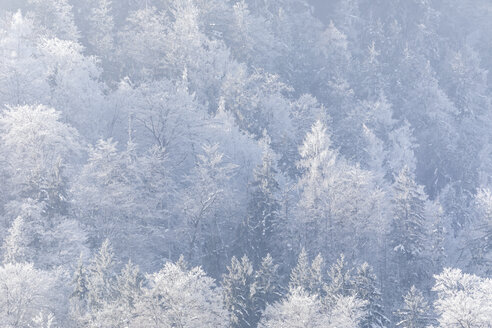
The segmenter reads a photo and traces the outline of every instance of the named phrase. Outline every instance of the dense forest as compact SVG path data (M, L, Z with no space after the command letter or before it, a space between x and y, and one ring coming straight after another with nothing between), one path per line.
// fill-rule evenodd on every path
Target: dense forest
M0 0L0 328L27 327L323 328L492 328L492 86L487 77L492 65L492 4L485 0L166 0Z

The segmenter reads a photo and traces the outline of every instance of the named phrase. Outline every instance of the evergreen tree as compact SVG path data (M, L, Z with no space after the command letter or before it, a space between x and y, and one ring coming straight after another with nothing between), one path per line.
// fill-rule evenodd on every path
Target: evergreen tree
M402 328L425 328L430 322L429 306L426 301L421 292L413 286L412 286L408 292L404 297L404 302L403 307L396 312L400 320L396 325Z
M94 2L94 5L89 16L89 21L90 25L88 33L88 40L94 52L106 60L111 56L114 49L114 40L113 42L114 35L113 31L114 27L114 21L111 13L112 5L112 0L99 0Z
M475 221L471 222L467 230L471 238L466 246L470 253L468 261L469 263L475 270L483 272L483 274L488 274L491 272L492 254L492 245L490 240L492 235L492 193L490 189L486 188L481 188L476 194L474 203L477 216Z
M70 296L70 306L71 316L78 326L83 327L86 323L85 321L88 308L88 297L89 293L88 284L87 270L82 261L82 256L80 256L77 266L73 274L72 282L73 290L72 294Z
M299 205L300 209L299 217L303 220L306 226L302 238L307 243L308 248L319 252L323 251L334 242L333 237L334 219L330 211L332 207L330 196L325 187L330 178L336 176L338 167L336 162L338 153L330 148L331 142L325 126L321 121L317 121L312 127L311 131L307 133L302 146L299 149L301 157L298 166L302 173L302 175L298 182L299 187L302 188L302 192Z
M101 248L91 261L88 267L87 279L88 299L88 307L91 312L95 312L103 308L105 304L113 301L115 296L115 274L114 269L115 263L113 251L110 243L107 238L102 244Z
M222 285L224 296L224 303L229 312L230 317L231 327L238 328L250 327L256 314L252 298L255 292L252 288L254 281L254 276L253 267L246 254L240 261L235 257L232 258L231 265L227 267L228 273L223 276Z
M385 316L383 307L382 296L377 284L376 277L371 266L366 262L357 267L357 271L353 277L353 287L356 297L367 302L364 308L366 315L361 324L361 328L374 328L381 327L379 328L387 327L390 323L388 318Z
M260 267L255 273L252 264L245 255L240 261L233 257L230 266L227 267L228 273L223 276L222 286L224 295L225 304L228 310L233 327L256 327L267 304L277 300L280 293L280 288L277 273L278 266L274 264L271 256L268 254L262 259Z
M5 239L3 246L2 244L3 252L3 263L23 263L30 259L29 252L30 254L29 247L30 243L32 242L26 234L28 231L25 220L22 216L18 216L13 222L11 227L8 232L9 233Z
M342 296L351 296L354 291L352 272L352 270L348 268L345 259L345 257L342 253L335 263L333 263L328 272L329 283L327 284L326 289L328 300L330 302L337 299L337 297Z
M295 290L299 288L303 289L309 293L317 295L321 297L325 295L325 290L326 288L323 275L324 265L324 261L321 255L319 253L310 265L307 253L303 247L299 255L297 265L293 268L290 276L289 289L291 290Z
M260 267L256 270L255 275L254 292L255 314L257 319L253 326L256 325L262 313L268 304L270 304L277 300L281 294L281 288L279 282L278 269L278 265L274 264L272 256L268 254L262 259Z
M296 266L292 270L290 276L289 289L293 290L298 288L302 288L309 291L310 281L310 275L309 260L308 255L304 247L299 254Z
M310 273L311 278L310 287L311 292L317 294L321 297L325 296L324 292L326 285L323 272L324 272L325 266L324 260L320 253L313 260L311 264Z
M79 32L75 23L71 5L68 0L27 0L34 10L35 18L41 29L47 29L48 35L57 37L61 39L76 41L79 37Z
M116 287L118 295L118 301L121 305L121 306L130 310L134 310L137 300L141 293L143 278L139 270L138 266L136 266L129 260L116 280Z
M429 234L429 230L426 224L427 216L426 208L428 205L427 197L422 187L417 184L408 169L404 167L395 178L393 186L393 216L389 238L395 266L396 283L399 288L409 288L412 284L416 284L423 281L429 274L426 270L424 261L429 254L428 240Z
M249 203L248 210L248 216L244 223L244 234L241 238L246 245L245 252L251 259L254 265L259 265L261 260L269 253L278 254L279 252L274 249L275 245L281 241L277 237L279 221L279 213L280 207L277 194L279 190L279 185L275 177L277 172L272 151L269 147L269 143L265 142L264 146L262 164L257 167L254 172L254 180L252 184L253 189Z
M300 190L300 196L297 204L296 213L298 228L297 232L302 242L308 249L321 254L328 259L335 254L344 252L348 249L355 249L361 253L367 252L368 231L381 235L381 225L376 223L377 219L381 220L381 212L378 208L384 194L376 186L371 172L361 169L359 165L352 165L345 159L338 155L338 151L331 149L331 141L324 125L319 120L307 134L303 144L299 149L301 157L298 166L301 172L297 185ZM375 242L376 238L371 241Z
M129 261L122 270L120 274L112 282L114 290L114 296L113 300L108 301L103 304L102 308L92 310L90 325L94 327L127 327L132 325L135 319L139 314L136 307L143 293L142 286L142 278L139 273L139 269Z

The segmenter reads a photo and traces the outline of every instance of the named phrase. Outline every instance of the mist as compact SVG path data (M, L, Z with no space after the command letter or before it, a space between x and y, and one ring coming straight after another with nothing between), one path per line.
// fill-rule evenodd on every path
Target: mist
M26 327L335 328L368 328L491 327L492 317L492 91L488 76L492 66L492 6L487 0L87 0L0 0L0 328Z

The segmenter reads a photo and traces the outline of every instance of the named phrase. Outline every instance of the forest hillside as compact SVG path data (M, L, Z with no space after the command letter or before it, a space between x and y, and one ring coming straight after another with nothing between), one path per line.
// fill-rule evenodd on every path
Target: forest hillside
M0 328L26 327L333 328L492 328L492 86L487 77L492 65L492 5L486 0L160 0L0 0Z

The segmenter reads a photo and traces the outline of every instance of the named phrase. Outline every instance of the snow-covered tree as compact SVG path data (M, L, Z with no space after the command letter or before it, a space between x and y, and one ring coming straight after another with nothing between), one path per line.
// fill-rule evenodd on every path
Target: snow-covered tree
M229 312L230 324L234 327L249 327L257 314L254 307L252 298L255 292L254 287L255 278L254 273L253 266L247 256L244 256L240 261L235 257L232 258L230 266L228 266L228 273L223 276L222 283L222 287L224 295L224 302Z
M303 173L302 177L299 182L302 189L300 209L304 218L308 224L307 235L303 238L312 243L315 242L320 242L314 239L315 234L319 233L323 236L325 247L328 242L328 238L332 239L334 226L333 218L329 212L331 207L326 203L330 201L324 194L326 181L325 174L336 175L337 166L336 168L337 152L330 149L331 143L325 127L320 120L313 125L311 132L308 133L300 150L301 160L298 165ZM317 249L318 251L320 246L316 244ZM331 246L334 240L330 240Z
M29 253L30 253L29 246L32 241L29 239L33 236L29 236L28 233L25 220L22 216L18 216L13 222L11 227L8 232L9 233L4 242L3 247L3 263L21 263L26 262L32 258Z
M357 267L357 271L353 275L353 289L357 298L367 302L364 308L366 315L361 323L361 328L368 328L385 327L389 324L389 320L385 315L383 305L382 295L379 289L377 279L371 266L366 261L363 264Z
M430 308L421 291L412 286L408 292L404 297L404 302L401 308L397 312L397 316L399 317L399 321L396 325L403 328L422 328L427 327L430 322Z
M327 313L323 311L323 306L318 296L317 295L313 295L301 288L296 288L298 289L291 290L285 299L280 302L268 306L265 311L263 317L258 326L262 328L272 328L276 327L295 328L305 328L328 327L329 319Z
M242 228L244 232L241 235L241 243L244 243L244 251L251 259L254 265L258 265L263 258L268 254L278 254L279 252L275 250L275 245L279 242L278 237L278 231L280 223L280 206L278 198L279 186L276 177L277 172L274 155L268 144L269 143L265 143L263 153L262 164L257 167L254 171L254 180L252 184L253 189L248 209L248 213Z
M70 297L70 316L77 324L82 326L86 322L87 318L88 304L88 292L89 294L88 283L87 270L83 262L82 256L80 256L79 260L73 274L72 283L73 291Z
M300 288L308 292L322 296L324 295L325 284L323 275L324 267L323 257L319 254L310 264L307 252L303 248L299 254L297 263L290 274L289 289L294 290Z
M107 110L106 100L104 99L105 85L100 81L102 72L97 58L93 56L86 56L83 46L73 41L54 38L52 39L41 39L38 44L40 65L45 66L46 81L49 85L50 89L46 96L50 96L48 101L42 102L60 111L62 120L77 128L79 132L83 133L86 139L93 141L102 136L110 135L107 130L111 128L110 122L113 118L113 113ZM101 122L95 122L92 118L96 116L100 118Z
M0 150L5 157L7 171L9 178L6 182L12 195L17 195L21 197L30 197L37 200L46 202L48 207L56 213L66 213L66 176L64 170L67 164L74 161L74 157L79 153L78 133L75 129L60 120L61 113L53 109L40 105L35 106L25 106L13 107L3 112L0 118Z
M490 279L464 273L460 270L447 268L440 274L435 276L436 282L433 290L437 292L438 296L434 303L434 307L438 315L438 320L440 327L488 327L492 321L492 314L491 289L492 283Z
M286 298L281 301L267 307L258 327L265 328L282 327L291 328L304 328L325 327L332 328L339 327L344 328L357 327L365 314L362 308L365 304L354 297L339 297L334 305L331 309L327 309L317 294L312 295L300 287L290 291Z
M91 313L90 326L97 327L123 327L132 325L135 318L139 314L135 307L142 294L142 277L139 273L138 267L136 267L130 262L128 262L117 277L113 282L113 286L115 295L112 301L104 303L102 308L96 310Z
M94 256L87 268L87 299L89 311L94 313L89 314L91 315L104 307L106 303L112 302L115 297L115 269L114 256L112 248L108 239L106 239L103 243L98 253L94 255Z
M79 37L79 32L75 24L71 5L68 0L27 0L33 10L35 20L40 29L45 29L49 36L50 35L65 40L69 40L76 41Z
M372 174L356 165L351 165L334 150L330 148L331 141L323 124L318 120L307 135L303 144L300 148L301 159L298 164L302 174L298 182L298 187L300 191L300 198L297 205L297 217L299 221L299 236L308 248L320 252L328 259L338 252L347 252L354 247L364 253L363 245L367 242L368 230L376 235L380 234L385 225L378 207L383 193L375 186ZM382 225L375 225L376 216L381 221Z
M115 106L119 116L126 121L129 115L132 119L132 125L134 142L142 146L156 145L174 156L181 157L187 156L200 141L201 132L208 119L206 109L199 105L194 95L188 90L188 82L181 80L175 81L163 79L163 80L145 82L135 85L129 80L122 81L113 97Z
M198 155L196 165L188 178L189 183L189 187L185 189L183 193L182 205L183 213L186 221L185 231L188 242L187 250L188 255L192 260L194 256L200 256L205 252L207 252L206 245L210 240L210 235L217 225L217 219L220 211L225 208L227 199L231 196L230 191L227 184L233 175L236 165L227 161L221 153L217 144L206 144L202 146L203 153ZM217 247L215 244L210 247Z
M62 295L56 293L55 288L56 284L53 276L47 272L35 269L32 264L24 263L8 263L0 267L0 313L3 323L6 327L28 327L35 322L37 316L46 310L54 313L62 309L57 309L55 300Z
M270 22L264 17L251 12L247 2L243 0L235 3L232 8L232 20L228 29L224 31L224 38L230 48L232 53L237 60L249 63L254 66L274 69L275 61L279 55L278 51L279 47L278 42L274 37Z
M240 260L235 257L232 258L230 266L227 267L228 272L223 275L222 285L224 300L227 310L229 311L230 323L233 327L255 327L258 323L263 312L268 303L272 302L277 299L280 294L280 287L277 274L278 265L275 265L271 256L269 254L261 260L261 264L255 272L253 265L249 259L245 256Z
M91 11L91 15L89 16L90 26L88 33L88 41L95 53L107 60L114 50L114 23L111 11L112 7L112 0L102 0L94 2L94 6Z
M474 203L477 215L476 220L469 223L467 230L469 238L466 244L464 245L469 252L468 258L469 264L474 270L481 271L485 274L490 273L491 249L490 238L492 231L492 194L489 188L481 188L476 194Z
M91 234L91 242L99 244L106 238L117 239L126 226L119 223L137 215L137 210L134 189L137 178L136 173L129 164L125 153L117 150L117 143L111 140L99 140L96 145L92 146L88 149L89 158L76 181L72 186L74 198L74 205L77 216L89 229L93 229L98 232Z
M358 299L354 296L339 296L336 301L330 312L330 321L328 327L333 328L337 327L345 328L356 327L360 327L362 319L366 317L366 313L364 309L367 302Z
M391 228L389 236L395 268L395 277L398 288L408 288L412 285L421 282L430 273L426 271L429 247L428 243L430 231L425 222L432 218L427 217L426 207L429 202L422 186L417 184L408 168L403 168L395 178L393 186L393 215Z
M269 253L262 260L260 265L255 273L254 292L254 302L256 314L255 322L252 323L256 325L267 305L272 303L278 299L281 294L282 289L280 285L278 269L278 265L274 263L273 259Z
M338 297L343 296L351 296L354 292L353 280L352 275L352 269L348 268L345 257L342 253L337 261L331 265L328 274L329 278L329 282L325 288L330 301L338 299Z
M42 103L47 100L47 95L49 95L49 85L47 79L48 73L43 64L41 64L37 58L40 54L37 47L38 37L34 28L34 23L32 19L24 16L19 10L15 13L7 14L5 18L1 21L1 28L0 47L3 58L0 68L0 86L1 84L0 98L2 105L10 105L14 106L35 103Z
M229 327L228 316L222 298L221 292L216 286L213 279L209 277L198 267L187 269L178 263L168 263L158 272L147 276L150 285L143 290L143 295L136 304L138 314L131 324L135 326L158 327L171 327L176 326L186 328L192 328L197 326L206 327Z

